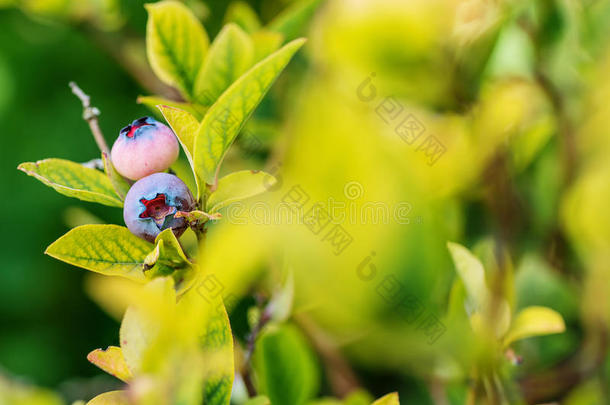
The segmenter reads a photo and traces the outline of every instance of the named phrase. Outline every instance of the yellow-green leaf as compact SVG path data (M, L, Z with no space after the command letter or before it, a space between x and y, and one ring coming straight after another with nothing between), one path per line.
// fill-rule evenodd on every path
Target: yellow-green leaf
M447 244L456 268L458 274L462 280L468 294L478 308L483 308L488 300L488 291L486 286L484 269L480 261L465 247L456 243L448 242Z
M99 273L107 275L113 275L125 277L137 281L144 281L143 265L147 254L154 248L151 244L133 235L127 228L116 225L94 225L84 225L73 229L54 242L46 249L45 253L61 261Z
M215 310L208 313L209 317L203 321L202 325L206 325L201 343L209 360L204 387L204 403L212 405L229 405L234 375L234 365L233 342L229 319L221 299L216 302Z
M159 353L151 352L155 342L164 331L163 326L172 315L176 299L173 280L168 277L154 279L145 286L139 299L135 304L128 307L122 319L120 330L120 345L126 364L132 375L137 377L146 367L146 356L151 354L162 357L164 352Z
M184 110L164 105L158 105L157 107L167 121L181 143L185 153L189 159L189 162L192 158L193 146L196 132L199 126L199 121L190 113Z
M83 165L67 160L51 158L35 162L27 162L19 165L18 169L29 175L34 177L64 195L77 198L84 201L94 202L110 206L122 207L123 203L115 191L110 179L103 173L97 170L85 167Z
M234 1L229 6L225 14L225 23L234 23L241 27L246 33L253 33L259 30L261 26L261 23L257 15L248 3L241 1Z
M519 312L509 330L504 340L504 345L507 346L516 341L530 337L565 332L565 324L561 315L557 312L547 307L536 306L532 306L526 308Z
M398 393L394 392L396 393L391 393L386 395L379 399L373 402L372 405L400 405Z
M87 401L87 405L130 405L126 391L119 390L117 391L112 391L101 394L97 396L88 402Z
M168 123L176 135L182 147L192 169L197 189L197 200L199 200L199 180L196 173L193 159L194 141L199 125L199 121L192 115L186 111L168 106L162 105L157 106Z
M485 272L482 264L479 259L475 256L465 247L456 243L448 242L447 244L459 276L462 281L469 298L476 308L477 313L473 314L471 318L471 324L476 331L492 330L496 337L500 337L504 335L509 328L511 316L510 307L506 299L502 297L497 297L497 302L492 302L492 296L486 284L485 277Z
M102 152L102 158L105 172L107 176L110 180L113 187L117 195L118 195L123 202L126 195L130 188L130 185L126 179L124 178L117 172L107 154L108 153Z
M254 56L253 60L255 64L269 55L279 49L282 44L284 39L283 35L277 32L266 30L262 30L251 34L251 36L254 46Z
M242 200L262 193L266 191L276 183L276 179L270 174L260 171L245 170L232 173L224 177L219 180L217 189L209 196L207 204L208 205L210 214L214 213L233 202Z
M305 39L299 39L288 44L251 68L226 90L208 111L199 128L195 141L195 165L197 173L200 179L210 184L214 184L216 177L216 172L227 150L239 132L242 126L266 93L273 82L291 59L294 54L304 43Z
M303 34L306 26L312 18L321 1L322 0L302 0L291 3L291 6L278 15L274 20L269 23L268 28L269 30L281 33L286 41L292 40Z
M87 359L92 363L101 369L110 374L125 382L127 382L133 377L127 366L120 347L110 346L106 350L98 349L91 352L87 355Z
M156 245L154 250L145 258L145 273L147 277L151 278L170 275L179 270L190 268L191 264L185 255L179 242L170 228L163 230L157 237L155 241Z
M195 83L195 99L200 103L204 105L212 105L225 90L234 82L251 66L254 46L250 37L237 25L232 22L224 26L212 44L203 66Z
M206 32L202 25L188 8L178 1L168 0L155 3L150 3L145 6L149 14L147 25L146 44L149 62L156 75L164 82L179 89L188 97L192 96L194 84L203 62L208 48L209 40Z
M156 96L139 96L136 103L143 104L153 111L157 116L159 113L158 106L161 105L175 108L186 111L195 117L198 121L202 119L205 114L207 107L196 104L185 102L180 102L171 100Z
M234 374L233 340L228 316L224 307L221 294L208 295L205 288L192 288L183 295L177 304L175 312L179 318L178 323L186 335L192 337L202 356L202 368L198 368L191 371L191 376L201 373L203 381L203 402L207 405L229 405Z

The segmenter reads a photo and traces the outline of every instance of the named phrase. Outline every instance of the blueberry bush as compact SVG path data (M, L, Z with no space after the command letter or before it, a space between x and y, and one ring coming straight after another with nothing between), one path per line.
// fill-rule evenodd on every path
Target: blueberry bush
M100 154L72 160L53 158L19 164L18 169L65 196L87 203L69 210L69 230L45 248L46 256L88 271L84 290L104 311L121 323L112 346L89 340L88 361L117 381L81 395L58 395L0 375L0 403L54 405L69 401L79 405L346 405L607 403L610 363L608 352L608 214L607 111L610 5L609 1L537 0L294 1L232 2L213 18L220 8L215 2L164 0L146 4L145 37L136 40L124 26L130 8L115 1L8 1L31 17L75 26L106 51L145 92L136 102L149 112L122 122L108 122L95 94L76 76L70 84ZM106 223L86 208L98 203L122 214L123 222ZM102 126L119 135L109 148Z

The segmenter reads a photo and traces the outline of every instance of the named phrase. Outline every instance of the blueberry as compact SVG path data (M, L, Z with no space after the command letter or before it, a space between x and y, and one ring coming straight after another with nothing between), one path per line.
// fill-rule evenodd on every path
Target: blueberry
M125 198L123 215L126 225L133 234L153 243L158 234L164 229L171 228L178 238L187 228L187 223L184 218L175 218L174 214L178 211L191 211L195 206L194 198L186 185L176 176L165 173L155 173L139 180L131 187Z
M111 150L111 160L117 171L123 176L133 180L137 180L153 173L165 171L175 162L179 153L179 146L176 137L170 128L150 117L144 117L136 120L121 130Z

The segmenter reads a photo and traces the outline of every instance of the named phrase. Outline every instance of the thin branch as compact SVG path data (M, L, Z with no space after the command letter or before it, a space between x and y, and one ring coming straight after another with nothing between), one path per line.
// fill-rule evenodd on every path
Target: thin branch
M242 377L250 398L256 396L257 392L252 380L251 371L251 361L255 347L255 344L259 334L267 323L271 320L271 316L266 307L262 312L259 321L253 328L246 341L246 350L244 358L242 373Z
M99 126L98 119L100 112L96 107L92 107L90 103L90 96L85 93L75 82L70 82L69 85L72 91L80 100L83 106L83 118L88 124L95 140L101 152L110 155L110 151Z

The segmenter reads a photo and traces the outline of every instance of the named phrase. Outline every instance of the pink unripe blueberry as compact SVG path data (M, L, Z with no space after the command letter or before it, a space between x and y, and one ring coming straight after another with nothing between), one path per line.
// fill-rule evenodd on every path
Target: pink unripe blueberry
M119 135L111 150L111 160L117 171L123 176L133 180L137 180L154 173L166 171L175 161L179 153L179 146L176 136L169 127L150 117L144 117L134 121L120 131Z
M177 176L165 173L155 173L139 180L131 187L125 198L123 215L126 225L133 234L153 243L158 234L164 229L171 228L178 238L186 229L188 224L183 217L176 218L175 214L179 211L189 212L195 208L195 201L188 187Z

